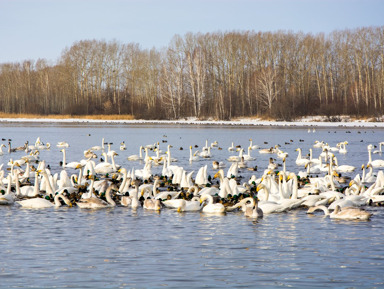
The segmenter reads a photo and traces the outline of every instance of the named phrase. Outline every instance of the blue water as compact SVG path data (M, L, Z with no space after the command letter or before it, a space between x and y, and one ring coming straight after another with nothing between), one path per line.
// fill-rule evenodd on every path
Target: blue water
M374 214L372 220L367 222L340 221L324 218L321 214L307 215L305 208L285 213L268 215L257 221L245 218L241 212L231 212L224 215L212 216L199 213L181 213L171 210L164 209L159 213L151 212L140 209L135 213L124 207L96 210L83 210L76 207L68 208L64 207L34 210L20 208L16 206L0 207L0 288L224 288L384 288L382 273L384 266L384 242L382 236L384 221L384 210L380 207L366 207ZM227 149L232 141L245 147L249 144L249 138L262 147L269 147L279 143L284 151L288 151L287 169L295 171L302 169L295 165L296 148L301 147L306 153L316 140L324 140L332 145L345 140L349 142L346 156L338 155L339 163L356 165L357 169L352 175L360 173L360 165L368 161L367 144L382 142L383 130L332 128L318 128L316 133L307 133L306 128L257 128L253 127L114 125L1 124L0 137L11 138L13 146L21 145L28 139L32 144L39 135L44 142L49 142L53 145L49 151L41 151L40 159L45 159L51 166L52 172L59 172L59 162L63 156L55 144L66 139L70 144L67 155L68 161L82 158L83 151L92 146L101 144L101 139L113 143L111 147L119 153L115 161L126 168L141 168L143 164L125 160L128 155L138 153L138 146L158 142L165 152L167 144L173 144L172 154L187 171L197 170L202 165L209 164L209 174L214 174L210 160L189 164L189 145L204 146L206 138L210 142L217 140L222 150L212 150L213 159L224 161L230 154ZM262 155L254 151L255 161L259 168L257 172L242 171L245 180L252 174L261 175L271 155ZM8 154L3 148L4 155L0 157L0 164L23 156L23 152ZM122 152L118 148L121 141L126 141L127 150ZM321 153L314 149L315 154Z

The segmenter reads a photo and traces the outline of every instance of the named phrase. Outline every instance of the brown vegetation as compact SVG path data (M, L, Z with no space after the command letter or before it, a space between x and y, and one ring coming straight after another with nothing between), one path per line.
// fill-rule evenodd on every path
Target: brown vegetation
M72 118L81 119L88 119L109 120L134 120L134 117L131 115L80 115L76 116L70 115L51 115L29 114L23 114L1 113L0 111L0 119L4 118L7 119L24 119L22 118L29 119L74 119Z
M327 35L321 34L317 35L279 31L274 33L253 31L198 34L189 33L182 37L177 35L172 39L168 47L162 50L142 50L138 44L87 40L76 42L71 47L64 49L59 60L52 64L43 59L24 61L20 63L0 63L0 111L4 113L50 115L78 117L84 115L100 118L100 115L118 115L118 120L124 115L131 115L135 118L154 119L178 119L188 117L228 120L240 117L262 116L285 120L308 115L325 115L329 117L342 114L347 115L375 117L384 113L384 27L368 27L352 30L335 31Z

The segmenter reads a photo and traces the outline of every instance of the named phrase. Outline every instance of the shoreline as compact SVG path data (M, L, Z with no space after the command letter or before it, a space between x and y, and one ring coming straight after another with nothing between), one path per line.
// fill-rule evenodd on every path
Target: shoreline
M61 123L70 124L155 124L178 125L215 125L238 126L249 126L268 127L272 126L279 127L333 127L360 128L358 127L367 128L384 128L384 122L373 122L360 120L333 122L320 121L312 118L310 119L303 119L299 121L272 121L256 119L247 119L247 118L229 121L201 120L192 119L174 120L110 120L88 119L77 118L61 119L37 118L32 119L28 118L0 118L0 124L9 123L52 123L63 124Z

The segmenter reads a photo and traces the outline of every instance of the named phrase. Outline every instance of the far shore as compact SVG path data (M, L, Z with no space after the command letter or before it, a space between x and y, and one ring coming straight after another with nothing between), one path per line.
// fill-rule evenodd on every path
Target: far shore
M228 121L214 120L198 120L194 118L175 120L164 120L120 119L106 119L78 118L0 118L0 124L11 123L47 123L90 124L153 124L176 125L215 125L238 126L259 126L296 127L347 127L354 128L352 127L375 128L384 128L384 122L375 122L371 120L352 120L346 117L340 118L341 121L325 121L326 119L319 117L308 117L300 120L292 121L265 120L253 118L245 118Z

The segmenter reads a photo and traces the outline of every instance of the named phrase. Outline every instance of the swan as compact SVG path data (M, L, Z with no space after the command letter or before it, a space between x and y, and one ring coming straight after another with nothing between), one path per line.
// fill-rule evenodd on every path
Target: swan
M163 167L162 170L161 175L168 178L171 178L173 174L172 170L168 167L168 162L167 158L165 158L163 163Z
M124 141L120 143L120 150L122 151L126 150L126 145Z
M255 158L251 156L251 152L252 148L250 147L248 147L248 149L247 154L243 155L244 160L247 161L251 161L255 160Z
M373 214L359 208L351 207L347 207L342 209L338 206L336 206L335 210L331 213L330 213L328 208L323 205L319 205L321 206L317 206L309 208L307 212L309 214L313 213L316 210L322 210L325 214L325 216L330 216L330 218L338 219L351 220L369 220Z
M315 148L322 148L324 144L324 141L321 141L321 142L317 140L316 140L314 145L312 146Z
M69 144L67 142L63 141L59 142L58 142L56 146L59 148L64 148L69 147Z
M14 202L15 197L13 192L11 192L11 177L9 174L8 178L8 182L7 191L5 194L1 195L0 196L0 205L12 205Z
M134 161L143 160L143 154L142 156L143 146L140 146L139 150L139 154L137 155L131 155L126 158L130 161Z
M334 155L333 158L332 158L335 164L334 169L335 171L339 173L342 172L353 172L356 168L355 166L347 165L340 165L339 167L338 162L338 161L336 157Z
M63 156L62 167L65 168L71 168L76 169L76 168L80 163L81 162L77 162L73 161L75 162L66 163L66 151L64 147L63 149L61 149L62 154L63 152Z
M228 146L228 151L235 151L236 149L233 142L232 143L232 144L229 148Z
M202 203L200 203L200 201L198 197L193 197L192 200L188 201L189 200L181 200L180 204L181 205L177 208L178 212L196 211L200 211L202 207Z
M209 147L205 150L204 150L200 153L199 154L200 157L205 158L211 158L211 147Z
M367 168L369 168L369 171L362 180L363 183L371 183L375 182L377 178L373 175L373 168L371 164L369 164L368 163ZM364 174L364 170L365 172L364 166L363 164L363 176Z
M231 162L237 162L241 161L241 160L243 156L244 149L241 148L239 151L239 155L237 156L230 156L227 160Z
M109 174L113 172L116 172L118 169L116 165L114 160L114 156L117 155L116 153L108 154L104 152L103 155L107 160L107 156L110 156L111 158L111 162L113 163L110 163L106 161L98 163L94 168L95 172L99 174L105 174L103 175Z
M302 152L301 148L297 148L296 151L298 151L298 155L296 161L296 165L300 166L304 166L311 160L302 157Z
M275 153L275 148L272 147L268 149L260 149L259 152L261 154L270 154Z
M219 213L225 213L225 208L223 204L219 203L215 203L213 202L213 198L212 196L208 194L204 194L204 195L200 197L200 203L207 202L203 207L202 210L202 212L207 213L214 213L212 214Z
M264 190L266 194L266 196L265 201L260 201L258 205L263 212L264 214L277 213L286 211L286 208L283 206L277 203L278 202L269 201L270 193L270 189L269 191L268 187L263 184L259 184L256 189L257 192L261 191L259 190Z
M169 145L167 146L166 157L168 161L168 165L170 166L172 162L176 162L179 161L175 158L173 158L172 159L171 154L170 148L174 147L171 145Z
M249 148L250 146L251 150L255 150L260 148L259 147L258 145L253 145L253 141L251 137L249 140L250 141Z
M53 203L45 198L35 197L37 198L28 199L19 201L15 201L24 208L31 208L35 209L44 208L55 207L59 207L62 205L59 199L61 198L70 208L72 205L68 198L63 195L62 193L55 195L54 199L54 203Z
M95 151L104 151L105 147L105 140L106 139L102 138L101 146L94 146L90 148L90 150Z
M196 175L195 180L195 184L199 186L205 186L208 182L209 184L207 170L208 166L206 165L201 167L200 167Z
M94 152L89 149L90 150L85 150L83 153L85 158L88 160L92 159L93 158L97 158L97 156Z
M17 194L18 196L23 197L37 197L40 191L39 190L39 173L37 170L35 173L35 182L33 186L24 186L20 187L16 186ZM17 181L16 185L18 183Z
M233 178L237 178L239 174L239 168L238 164L239 164L238 162L234 162L234 164L233 162L227 172L227 177L228 179ZM242 161L239 162L242 163Z
M369 163L372 167L376 168L380 167L384 167L384 160L379 159L372 161L372 155L371 155L373 148L374 148L372 144L371 144L366 148L368 148L369 158L368 165Z
M227 208L227 211L231 211L235 209L236 208L241 207L242 212L243 211L245 216L253 218L262 218L263 216L263 212L258 206L258 202L257 198L249 197L243 199L239 202L233 206Z
M111 207L117 206L116 205L111 196L111 191L113 190L117 191L118 189L117 185L111 184L107 189L105 193L106 201L96 197L92 197L84 199L80 199L76 204L78 207L86 209L93 209Z
M190 148L190 153L189 162L198 161L200 160L199 155L195 154L193 154L192 150L192 146L188 147Z
M346 154L347 152L346 146L348 143L346 140L345 142L341 142L340 145L339 153L342 154Z
M3 144L1 144L0 147L0 155L3 155L4 153L2 150L3 147L7 147Z
M121 200L121 204L124 206L131 207L135 212L140 205L140 201L139 203L138 196L139 180L132 180L131 183L132 187L133 185L133 190L130 190L129 192L129 196L123 196Z
M161 203L160 199L149 199L151 198L144 200L143 207L144 209L151 210L160 211L161 209Z
M382 154L382 145L384 145L384 142L380 142L379 145L379 150L376 150L372 152L375 154Z

